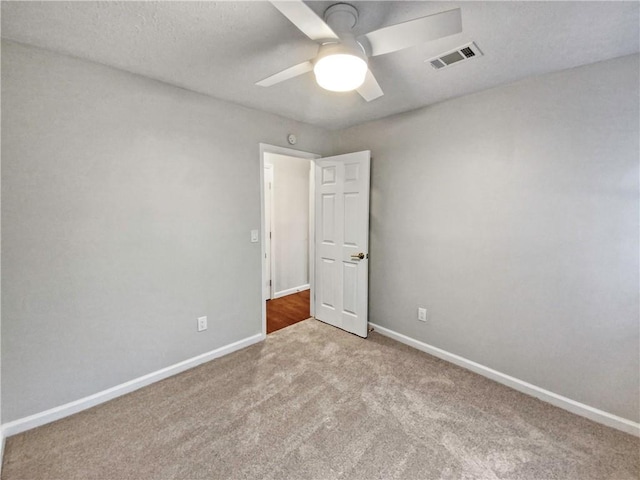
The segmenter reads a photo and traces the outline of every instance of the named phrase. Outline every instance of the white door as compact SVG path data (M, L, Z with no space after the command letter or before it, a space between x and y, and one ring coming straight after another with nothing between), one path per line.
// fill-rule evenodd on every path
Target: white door
M272 194L273 172L273 165L264 165L264 187L265 223L264 239L265 249L265 257L263 260L265 263L266 282L263 286L263 300L267 300L272 298L272 270L271 266L272 260L272 250L271 246L272 232Z
M316 224L315 275L315 315L317 319L363 337L367 337L368 325L368 241L369 217L370 151L363 151L316 160L315 185L315 220Z

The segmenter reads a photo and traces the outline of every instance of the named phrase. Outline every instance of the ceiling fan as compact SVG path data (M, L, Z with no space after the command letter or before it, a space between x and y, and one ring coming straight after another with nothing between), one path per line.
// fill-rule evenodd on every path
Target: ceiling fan
M301 0L271 1L271 3L300 30L310 38L320 44L319 51L315 58L293 66L259 81L256 85L268 87L303 74L313 71L318 84L328 90L341 92L355 90L367 101L371 101L383 95L382 90L368 66L368 58L397 51L430 41L462 32L461 14L459 8L419 18L379 29L357 37L351 32L358 20L358 10L352 5L345 3L337 3L329 7L324 14L324 20L317 16L314 11Z

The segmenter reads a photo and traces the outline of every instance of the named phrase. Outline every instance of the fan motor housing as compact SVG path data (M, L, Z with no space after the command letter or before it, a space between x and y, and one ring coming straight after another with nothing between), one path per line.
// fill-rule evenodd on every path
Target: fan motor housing
M342 34L339 43L326 43L320 46L318 54L314 60L315 64L321 59L330 55L346 54L355 56L362 59L368 64L368 58L363 47L355 38L352 34Z

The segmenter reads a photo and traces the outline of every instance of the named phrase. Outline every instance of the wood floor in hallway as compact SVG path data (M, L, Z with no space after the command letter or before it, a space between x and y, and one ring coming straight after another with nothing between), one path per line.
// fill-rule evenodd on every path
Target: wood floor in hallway
M267 334L268 334L294 324L310 317L310 289L304 291L267 301Z

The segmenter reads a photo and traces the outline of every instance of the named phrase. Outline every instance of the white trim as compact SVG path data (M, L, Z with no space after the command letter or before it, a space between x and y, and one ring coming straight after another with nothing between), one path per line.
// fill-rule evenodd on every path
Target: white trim
M315 162L310 160L309 165L309 218L308 237L308 250L309 254L308 261L308 278L311 292L310 293L310 316L315 317L315 298L314 294L315 290L315 224Z
M295 287L274 293L273 297L274 299L283 297L292 294L311 289L309 284L305 284L297 287Z
M257 334L216 349L137 378L94 394L36 414L3 424L1 429L3 438L9 436L17 434L60 419L103 403L194 367L201 364L249 346L264 340L265 334Z
M264 193L264 153L271 153L306 159L313 162L321 156L313 153L263 143L259 143L260 165L260 190L261 212L261 231L265 232L265 216ZM262 301L262 334L266 337L266 302ZM264 266L264 262L261 262L262 268L261 278L264 285L267 280ZM265 242L261 241L261 259L264 259L265 251ZM310 271L310 282L311 296L314 291L313 279ZM310 194L314 195L313 189L315 188L315 184L310 182ZM314 316L313 304L312 302L311 316ZM274 274L272 270L272 279L274 278Z
M263 295L263 302L273 298L275 283L275 261L273 253L274 250L273 245L274 242L273 235L270 235L267 242L267 234L271 234L273 229L273 200L274 168L272 164L265 164L263 174L267 174L268 170L271 182L270 191L264 193L263 201L265 213L264 227L263 231L264 253L262 256L263 261L268 259L269 269L269 275L266 275L266 261L263 266L265 270L265 279L263 282L263 289L267 289L267 282L269 282L267 296ZM267 211L266 206L266 199L269 198L269 225L266 224ZM266 247L268 242L269 247L268 252Z
M575 414L582 416L594 421L636 436L640 436L640 424L576 401L492 369L467 359L373 323L369 322L370 327L382 335L386 336L407 345L464 368L521 392L532 396Z

